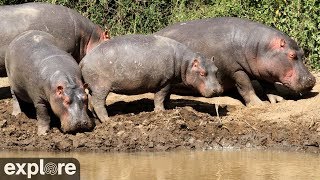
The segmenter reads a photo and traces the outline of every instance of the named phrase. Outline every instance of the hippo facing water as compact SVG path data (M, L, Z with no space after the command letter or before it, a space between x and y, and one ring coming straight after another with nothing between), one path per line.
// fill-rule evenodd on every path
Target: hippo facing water
M56 45L58 40L51 35L45 32L32 30L25 32L18 36L10 43L5 59L8 76L13 99L13 115L17 115L21 112L18 99L26 102L33 103L36 109L38 124L38 134L45 134L49 130L50 120L48 113L48 108L51 108L54 113L60 118L62 132L75 132L87 130L91 130L94 126L94 122L87 116L87 96L84 90L84 86L81 79L81 74L79 66L69 54L59 49Z

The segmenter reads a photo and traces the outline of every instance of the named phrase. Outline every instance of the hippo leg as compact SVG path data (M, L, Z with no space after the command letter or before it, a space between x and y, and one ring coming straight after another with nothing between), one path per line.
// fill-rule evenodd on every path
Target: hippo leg
M21 113L21 109L19 103L19 102L14 92L11 90L12 98L12 103L13 101L12 107L13 105L12 115L15 116L16 116Z
M245 72L241 71L238 71L234 73L234 80L235 80L238 91L245 101L246 105L254 105L263 103L256 94L253 87L249 77L248 76Z
M109 119L107 111L105 107L106 102L106 98L109 93L109 90L105 90L103 91L93 91L92 94L91 101L92 99L92 104L94 111L102 123L105 122L107 122Z
M50 128L50 116L48 114L47 108L45 104L40 103L36 103L38 104L35 104L36 111L38 123L38 135L46 135Z
M88 109L93 115L94 113L93 114L94 111L92 103L92 96L89 94L87 94L88 98Z
M154 98L154 107L155 105L154 111L157 112L165 110L164 106L164 102L169 99L170 95L169 93L170 87L170 85L168 85L164 87L157 92L155 93Z

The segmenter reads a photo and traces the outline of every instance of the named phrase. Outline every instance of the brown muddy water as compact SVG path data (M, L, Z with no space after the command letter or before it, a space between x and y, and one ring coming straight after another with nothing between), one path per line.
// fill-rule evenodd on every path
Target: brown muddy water
M78 159L81 165L81 180L93 180L114 179L118 180L125 179L147 180L158 179L184 179L227 179L231 180L252 179L256 180L263 179L269 180L278 179L290 180L295 179L301 179L305 180L316 179L320 179L320 158L319 154L313 154L297 152L270 151L258 150L220 150L218 151L180 151L149 153L93 153L73 152L63 153L19 151L14 152L0 151L0 157L38 157L42 158L53 157L72 157Z

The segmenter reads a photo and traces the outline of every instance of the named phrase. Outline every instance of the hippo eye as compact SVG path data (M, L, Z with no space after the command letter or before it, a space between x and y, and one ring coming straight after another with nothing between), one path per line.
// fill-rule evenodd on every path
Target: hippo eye
M87 100L87 95L85 93L77 95L77 97L79 100L83 100L83 101Z
M84 103L88 102L88 97L84 95L82 98L83 102L86 102Z
M63 95L63 103L66 105L70 105L72 102L72 98L68 97L70 96L65 95L64 97Z
M298 55L294 52L290 52L289 55L290 60L291 59L295 59L297 56Z
M63 104L68 106L69 104L70 106L71 102L69 98L65 98L67 99L64 99Z
M202 71L198 74L200 74L200 76L206 76L206 73Z

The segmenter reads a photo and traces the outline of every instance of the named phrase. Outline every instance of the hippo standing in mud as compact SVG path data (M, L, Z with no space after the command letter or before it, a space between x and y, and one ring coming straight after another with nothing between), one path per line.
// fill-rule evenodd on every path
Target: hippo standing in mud
M152 35L128 35L126 36L116 37L100 44L82 59L80 65L83 77L92 92L92 102L93 108L99 119L103 122L109 118L105 106L105 100L109 92L131 95L153 92L155 93L154 101L155 111L164 110L164 101L169 99L170 84L182 83L195 89L200 92L202 96L209 97L221 93L222 89L215 76L217 69L212 60L208 60L198 54L193 52L184 45L174 40L164 37Z
M93 23L88 19L71 9L62 6L43 3L25 3L27 4L16 5L0 6L0 77L4 77L6 76L4 60L6 50L9 44L15 37L23 32L30 30L40 30L52 34L57 40L57 46L61 49L71 54L78 63L84 55L99 43L108 39L107 34L98 26Z
M36 109L38 124L38 134L45 134L49 130L50 122L50 118L48 114L48 108L51 108L54 113L60 118L61 124L61 131L74 133L72 132L91 130L94 126L94 122L87 116L87 96L84 90L84 86L81 79L81 72L79 66L74 60L71 55L61 50L56 46L60 40L45 32L32 30L23 33L15 38L9 45L5 58L6 67L13 99L13 115L18 115L21 111L18 100L19 99L23 101L33 103Z
M250 80L254 79L270 83L279 82L298 93L302 93L311 90L315 84L315 78L308 70L303 63L304 54L302 49L298 47L297 43L285 34L275 29L256 22L245 19L226 17L190 21L176 24L167 27L154 34L160 35L174 39L186 45L190 48L203 54L207 57L215 56L216 60L214 62L218 69L217 77L225 90L230 88L236 86L240 94L244 99L246 104L258 104L263 102L257 97ZM270 94L268 94L269 101L272 103L282 100L282 97Z

